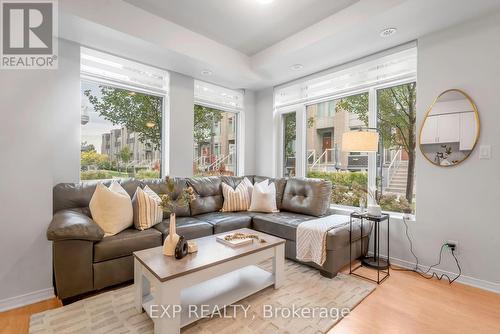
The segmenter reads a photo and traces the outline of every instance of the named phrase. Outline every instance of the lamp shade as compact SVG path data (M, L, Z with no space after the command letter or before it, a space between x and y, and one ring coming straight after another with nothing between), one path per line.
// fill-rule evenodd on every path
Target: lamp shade
M351 131L343 133L342 138L342 151L349 152L378 152L379 135L377 132L363 131Z

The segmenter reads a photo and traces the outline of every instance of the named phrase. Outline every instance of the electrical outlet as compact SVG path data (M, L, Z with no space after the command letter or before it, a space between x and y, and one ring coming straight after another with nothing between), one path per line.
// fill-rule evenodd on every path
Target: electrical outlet
M482 145L480 146L479 155L479 159L483 160L487 160L491 159L491 146L489 145Z
M454 245L454 253L457 254L458 252L458 241L451 240L447 240L446 242L448 246L448 247L451 251L451 247L450 246Z

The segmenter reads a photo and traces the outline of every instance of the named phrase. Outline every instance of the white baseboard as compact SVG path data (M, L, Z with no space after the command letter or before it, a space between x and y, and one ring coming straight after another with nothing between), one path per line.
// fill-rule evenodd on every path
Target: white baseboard
M500 294L500 284L479 279L468 276L462 274L456 281L460 283ZM411 262L392 257L390 259L391 264L402 267L408 269L414 269L416 264ZM456 273L450 272L435 268L430 272L434 272L439 275L445 274L452 278L458 274ZM419 269L424 271L428 270L428 266L419 265ZM382 258L387 256L381 254Z
M0 312L3 312L12 309L35 303L55 297L54 293L54 289L52 287L46 289L35 291L22 295L11 297L6 299L0 300Z

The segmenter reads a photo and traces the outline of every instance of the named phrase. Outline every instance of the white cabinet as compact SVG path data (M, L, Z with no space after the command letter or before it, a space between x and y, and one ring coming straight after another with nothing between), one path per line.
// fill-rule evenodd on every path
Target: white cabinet
M422 129L420 141L421 144L433 144L437 142L438 124L438 122L439 116L430 116L425 119L423 128Z
M463 151L468 150L472 150L476 140L477 130L477 125L474 112L460 113L460 150Z
M445 143L460 142L460 114L447 114L439 116L438 125L438 143Z
M441 115L431 116L427 117L425 121L421 136L421 144L434 144L445 143L460 142L460 114L445 114Z

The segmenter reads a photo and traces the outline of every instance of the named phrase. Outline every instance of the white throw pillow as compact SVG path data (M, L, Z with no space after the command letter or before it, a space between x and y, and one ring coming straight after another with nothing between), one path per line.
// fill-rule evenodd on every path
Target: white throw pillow
M274 183L267 179L254 185L251 203L250 207L248 211L262 212L267 213L280 212L277 208L276 201L276 188Z
M223 182L222 183L222 189L224 200L223 207L220 211L224 212L248 211L251 201L251 195L253 187L252 183L245 177L239 184L235 189Z
M162 222L163 216L163 211L161 207L161 198L152 190L146 185L143 190L138 186L132 199L133 213L133 219L136 229L140 230L144 230L150 228L156 224Z
M129 195L118 182L112 182L109 188L100 183L97 184L96 189L91 199L89 206L93 220L102 228L105 233L105 237L114 235L124 230L133 224L133 211L131 199Z

